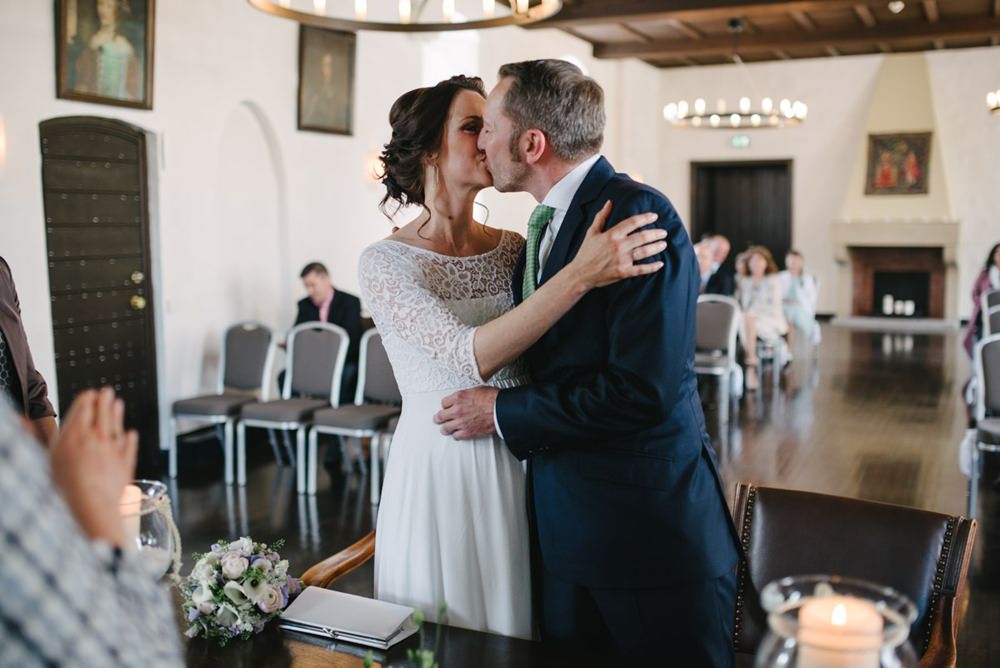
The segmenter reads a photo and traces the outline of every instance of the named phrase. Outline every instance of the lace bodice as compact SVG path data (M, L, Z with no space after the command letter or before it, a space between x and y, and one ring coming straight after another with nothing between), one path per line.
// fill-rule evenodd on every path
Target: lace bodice
M466 388L484 384L499 387L512 387L527 381L526 367L519 361L499 371L485 384L480 375L474 354L473 340L476 328L513 308L511 281L515 263L524 243L523 236L504 230L499 245L487 253L470 257L451 257L391 240L379 241L363 250L359 265L361 295L380 333L402 394Z

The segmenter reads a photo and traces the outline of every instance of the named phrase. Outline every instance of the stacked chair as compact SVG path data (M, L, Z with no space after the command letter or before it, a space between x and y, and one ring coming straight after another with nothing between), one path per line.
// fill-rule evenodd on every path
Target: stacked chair
M317 410L338 406L341 380L349 343L348 333L339 326L322 322L307 322L292 328L287 337L288 364L286 377L280 400L246 404L242 408L237 427L237 483L243 487L246 483L246 427L275 429L295 432L297 449L294 459L297 471L297 491L303 493L306 487L306 430Z
M976 441L972 451L972 462L969 480L968 515L974 518L976 514L983 452L1000 452L1000 331L984 337L976 345L973 356L975 384L977 388L975 412L976 422Z
M984 293L981 298L981 316L983 320L983 336L1000 333L1000 290L991 290Z
M169 474L172 479L177 477L177 421L181 419L215 425L223 427L224 475L226 483L233 483L233 437L234 425L243 406L258 400L267 401L267 389L273 361L272 331L264 325L253 322L242 322L229 327L223 336L218 384L216 393L177 401L173 404L170 423L169 456Z
M741 310L737 301L730 297L718 295L700 295L698 299L696 314L696 337L695 370L697 374L713 376L718 379L718 404L721 422L724 426L729 420L729 412L732 393L732 380L736 367L737 336L740 324Z
M380 336L374 328L364 332L360 344L359 375L354 405L318 409L312 416L308 439L308 495L316 494L318 464L317 460L318 438L320 434L336 435L344 439L354 439L357 443L363 438L371 438L371 493L372 503L378 503L379 497L381 452L383 440L388 438L390 422L400 414L401 396ZM359 460L363 463L358 446Z

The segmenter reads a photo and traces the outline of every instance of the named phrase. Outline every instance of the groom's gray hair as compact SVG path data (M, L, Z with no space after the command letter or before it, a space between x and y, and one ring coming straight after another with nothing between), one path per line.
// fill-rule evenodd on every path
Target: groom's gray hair
M568 162L578 162L598 152L602 146L605 123L604 94L602 87L567 60L545 59L506 64L499 69L500 79L510 77L513 81L504 98L503 110L512 122L511 153L518 158L517 141L526 130L534 128L543 132L556 155Z

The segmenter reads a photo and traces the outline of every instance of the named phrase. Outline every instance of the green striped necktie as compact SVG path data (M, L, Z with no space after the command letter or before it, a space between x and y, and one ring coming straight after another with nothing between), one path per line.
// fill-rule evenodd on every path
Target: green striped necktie
M525 268L523 281L522 298L527 299L537 288L538 258L540 243L546 227L550 222L555 211L553 207L539 204L532 212L528 225Z

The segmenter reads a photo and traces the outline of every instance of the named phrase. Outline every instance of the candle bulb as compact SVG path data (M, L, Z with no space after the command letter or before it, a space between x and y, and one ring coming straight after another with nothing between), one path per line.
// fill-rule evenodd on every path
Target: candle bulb
M835 595L814 597L803 604L798 614L799 628L797 636L799 647L797 668L879 668L882 641L883 617L872 603L855 597Z
M136 549L139 532L142 502L142 491L138 486L130 484L124 488L120 501L120 514L122 515L124 539L124 547L128 549Z

